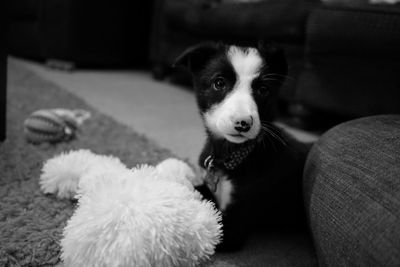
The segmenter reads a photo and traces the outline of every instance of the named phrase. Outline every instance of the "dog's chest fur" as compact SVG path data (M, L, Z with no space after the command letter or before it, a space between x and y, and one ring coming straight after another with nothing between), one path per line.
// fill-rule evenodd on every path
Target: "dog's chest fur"
M216 192L215 190L214 197L215 197L218 204L219 209L223 212L227 209L227 207L231 205L233 200L234 186L233 182L229 178L228 176L222 176L217 185Z

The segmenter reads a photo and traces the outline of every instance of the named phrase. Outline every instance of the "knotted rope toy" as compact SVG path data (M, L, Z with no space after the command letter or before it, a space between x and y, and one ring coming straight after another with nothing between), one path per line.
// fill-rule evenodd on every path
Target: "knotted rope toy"
M56 194L58 198L78 198L78 207L64 229L61 242L62 250L61 258L66 266L142 266L197 266L210 258L221 238L221 215L211 202L205 201L192 185L196 178L192 169L185 163L176 159L167 159L155 167L146 165L128 169L118 158L94 154L88 150L79 150L59 155L49 160L44 164L40 180L41 190L45 193Z

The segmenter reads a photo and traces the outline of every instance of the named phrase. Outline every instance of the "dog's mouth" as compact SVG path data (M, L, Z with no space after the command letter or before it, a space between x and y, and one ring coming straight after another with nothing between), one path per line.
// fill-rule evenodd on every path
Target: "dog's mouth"
M248 140L253 139L243 134L239 133L234 133L232 134L226 134L224 138L233 143L242 143Z
M245 136L239 133L240 134L228 134L229 136L234 137L245 137Z

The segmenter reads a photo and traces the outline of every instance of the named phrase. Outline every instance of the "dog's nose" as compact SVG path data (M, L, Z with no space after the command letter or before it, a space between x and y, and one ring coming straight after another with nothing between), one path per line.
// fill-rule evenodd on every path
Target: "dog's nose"
M252 126L253 124L253 120L252 116L248 116L250 117L240 118L235 120L235 125L234 129L239 132L248 132Z

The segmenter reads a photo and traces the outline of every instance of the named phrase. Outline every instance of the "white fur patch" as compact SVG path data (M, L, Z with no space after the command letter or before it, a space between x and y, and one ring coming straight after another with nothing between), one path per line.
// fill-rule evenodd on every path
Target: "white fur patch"
M252 79L258 75L263 63L262 57L260 55L257 49L253 48L248 48L244 50L240 48L235 46L231 46L228 51L227 55L237 74L241 79L246 79L250 78Z
M233 90L227 95L223 101L215 105L208 111L204 115L205 122L207 127L215 136L224 138L235 143L241 143L250 139L254 139L258 134L261 128L257 105L254 100L252 93L251 83L259 74L260 68L262 67L263 61L257 49L249 48L244 50L233 45L227 52L227 56L233 67L237 77ZM237 136L238 133L235 129L235 122L239 120L249 118L251 116L253 120L253 125L249 131L245 133L240 133L241 135Z
M220 210L223 211L232 203L232 194L234 190L232 182L226 179L228 178L224 177L218 182L217 189L214 195L218 204Z

